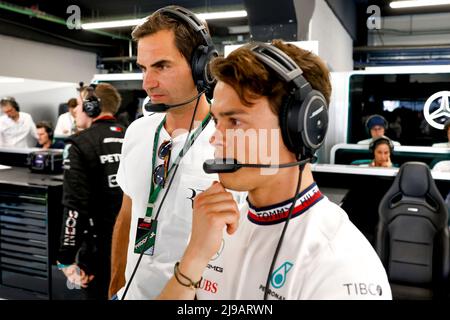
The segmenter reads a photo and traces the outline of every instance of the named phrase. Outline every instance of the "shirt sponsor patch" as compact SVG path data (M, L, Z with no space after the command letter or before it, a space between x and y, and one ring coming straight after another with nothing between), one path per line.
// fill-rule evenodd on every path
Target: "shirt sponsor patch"
M117 153L117 154L100 155L100 160L101 164L110 163L115 163L120 161L120 157L121 155Z
M111 143L123 143L124 138L105 138L103 141L104 144Z
M117 175L115 174L111 175L109 175L108 178L108 184L110 188L114 188L119 186L117 180Z

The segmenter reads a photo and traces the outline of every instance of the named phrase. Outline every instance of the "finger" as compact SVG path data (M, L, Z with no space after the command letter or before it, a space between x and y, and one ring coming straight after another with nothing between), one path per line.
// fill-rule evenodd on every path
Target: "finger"
M220 182L214 181L212 185L206 190L201 194L211 194L220 192L225 191L225 189Z
M224 191L226 192L221 192L212 194L208 194L202 197L201 202L202 200L202 204L209 204L216 203L224 201L234 201L234 199L231 193Z
M232 234L237 230L239 222L239 218L240 214L234 210L230 211L222 212L218 212L214 213L214 218L220 221L224 224L225 224L227 229L227 233Z
M200 207L205 213L220 212L228 212L226 211L232 212L236 212L238 211L236 202L233 200L225 200L227 201L223 201L214 203L210 203L202 205Z

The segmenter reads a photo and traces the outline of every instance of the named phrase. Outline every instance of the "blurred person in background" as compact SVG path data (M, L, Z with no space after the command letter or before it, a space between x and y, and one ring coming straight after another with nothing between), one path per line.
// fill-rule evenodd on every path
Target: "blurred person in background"
M77 132L77 128L75 120L75 109L78 103L76 98L72 98L67 102L68 108L68 112L61 114L58 118L56 126L54 132L55 136L69 136Z
M5 97L0 100L0 104L3 115L0 118L0 146L5 147L28 148L35 146L37 138L36 126L30 114L20 111L19 103L12 97Z
M38 140L36 147L44 149L64 149L64 143L60 141L55 141L54 143L53 139L54 133L51 124L45 121L42 121L36 124Z

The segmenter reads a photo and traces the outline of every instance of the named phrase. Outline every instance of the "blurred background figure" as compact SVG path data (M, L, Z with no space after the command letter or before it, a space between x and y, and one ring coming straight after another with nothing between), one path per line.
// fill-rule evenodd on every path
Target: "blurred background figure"
M20 112L20 107L14 97L5 97L0 100L0 104L3 115L0 118L0 146L5 147L30 148L35 146L37 137L36 126L30 114L24 112Z
M64 149L64 143L60 141L53 142L53 138L54 134L51 124L45 121L43 121L36 124L38 140L36 147L44 149Z
M67 102L68 108L68 112L61 114L58 118L55 130L54 129L54 134L57 136L69 136L77 132L78 131L76 126L75 117L75 109L77 105L77 100L76 98L72 98Z
M359 141L358 144L370 145L369 144L376 138L383 136L385 136L385 132L388 126L388 122L387 121L383 116L376 114L368 118L366 122L366 129L369 134L370 134L371 138ZM400 143L396 141L390 141L395 145L400 145Z
M450 119L449 119L445 122L444 126L444 130L443 130L446 136L448 141L446 142L440 143L436 143L432 145L432 147L449 148L450 148Z

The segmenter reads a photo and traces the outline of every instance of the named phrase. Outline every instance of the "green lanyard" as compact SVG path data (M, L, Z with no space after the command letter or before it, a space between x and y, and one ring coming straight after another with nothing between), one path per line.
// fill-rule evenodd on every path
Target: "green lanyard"
M211 118L211 114L208 114L203 120L201 124L193 134L189 137L189 141L185 147L180 152L168 171L167 176L167 180L169 177L171 172L175 165L179 163L184 155L186 154L197 138L208 124ZM154 202L155 203L161 190L161 186L154 186L153 179L151 179L151 188L148 201L146 213L146 218L151 218L154 206ZM152 174L154 174L154 170L156 163L156 158L159 138L161 130L166 120L165 116L159 125L156 130L153 147L152 166Z

